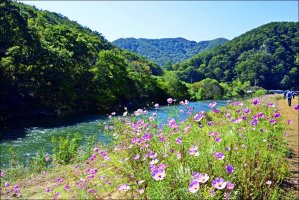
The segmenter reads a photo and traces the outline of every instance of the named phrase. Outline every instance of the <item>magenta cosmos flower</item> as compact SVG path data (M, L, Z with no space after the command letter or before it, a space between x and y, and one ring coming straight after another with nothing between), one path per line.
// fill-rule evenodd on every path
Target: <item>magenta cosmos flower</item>
M245 108L243 111L245 112L243 113L249 114L251 112L249 108Z
M260 103L259 99L255 98L254 100L253 98L252 104L257 105Z
M126 184L121 184L118 188L119 191L128 191L130 188L130 186Z
M7 182L5 182L4 186L7 187L9 187L11 185Z
M212 184L215 188L220 190L225 188L227 183L225 182L223 178L220 178L216 177L212 182Z
M196 180L192 180L189 186L188 190L192 193L196 193L199 189L199 182Z
M280 117L280 113L279 112L275 112L274 114L274 118L279 118Z
M67 183L64 188L65 190L69 190L70 188L69 183Z
M296 110L299 110L299 104L298 104L294 106L295 111Z

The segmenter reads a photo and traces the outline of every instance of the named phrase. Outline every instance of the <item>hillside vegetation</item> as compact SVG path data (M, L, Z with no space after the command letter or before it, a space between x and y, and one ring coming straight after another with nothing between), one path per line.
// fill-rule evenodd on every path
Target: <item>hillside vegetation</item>
M65 113L77 111L105 111L114 108L118 105L133 105L139 103L145 104L152 101L156 101L169 95L166 90L167 84L159 84L156 76L164 74L159 66L133 53L115 47L110 43L99 33L81 25L57 13L42 11L30 6L5 0L0 3L0 28L1 32L0 43L0 121L4 119L22 117L46 115L59 115Z
M251 85L257 85L267 89L298 89L299 83L299 74L298 67L299 63L298 48L298 22L274 22L259 27L245 33L228 42L209 51L200 53L181 64L172 65L169 69L176 71L180 79L187 82L196 82L206 78L210 78L215 79L220 82L231 82L234 80L240 80L241 82L250 81Z
M229 40L223 38L218 38L213 40L207 41L196 42L187 40L183 38L174 38L152 39L148 39L142 38L138 39L132 38L121 38L111 42L115 45L121 48L129 50L139 54L156 63L161 66L183 62L185 60L190 58L196 54L210 49L225 43Z

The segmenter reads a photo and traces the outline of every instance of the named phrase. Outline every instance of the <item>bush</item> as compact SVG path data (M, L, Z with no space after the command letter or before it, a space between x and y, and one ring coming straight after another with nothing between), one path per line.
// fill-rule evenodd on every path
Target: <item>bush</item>
M44 149L39 149L41 150L38 150L37 154L33 157L30 164L30 169L31 167L32 171L36 172L40 172L46 169L47 165L47 163L51 160L47 160L51 158L49 157L44 153Z
M54 156L59 164L66 164L70 163L75 156L76 156L78 148L79 148L81 139L82 139L79 133L75 133L72 139L70 139L70 134L67 135L66 138L62 137L59 137L59 142L57 142L57 139L54 135L52 138L52 143Z
M256 91L255 92L253 95L255 97L261 96L267 94L267 91L264 89L260 89Z
M189 90L191 97L192 100L198 100L217 99L221 99L223 95L223 89L216 79L207 78L199 82L196 82L191 85L190 86Z

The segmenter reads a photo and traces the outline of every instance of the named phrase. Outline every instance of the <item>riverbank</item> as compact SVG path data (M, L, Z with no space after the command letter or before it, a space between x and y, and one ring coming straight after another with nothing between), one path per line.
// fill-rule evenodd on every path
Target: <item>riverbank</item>
M244 199L254 196L257 198L261 195L266 198L275 198L281 195L292 197L293 189L287 193L283 192L281 181L287 179L287 164L284 159L286 148L285 137L282 132L290 132L284 120L293 117L282 110L284 105L278 102L266 97L252 101L236 102L224 108L220 108L204 114L200 112L192 113L191 119L180 121L177 117L169 121L161 131L155 128L155 120L149 122L144 116L142 121L126 121L125 125L122 120L115 119L115 127L110 134L116 135L115 148L105 149L101 146L95 149L94 155L84 162L65 166L59 165L40 174L34 174L24 179L17 181L10 185L18 185L24 198L36 199L47 198L106 198L110 197L117 198L153 198L153 195L162 195L173 194L169 188L180 191L175 195L184 196L188 198L214 198L222 197L228 195ZM191 188L190 183L191 172L206 173L207 183L201 183L200 190ZM218 176L226 180L224 188L217 189L212 183ZM13 186L6 188L1 186L1 195L5 198L18 195L7 190ZM148 167L148 162L153 162L154 166L159 166L160 177L156 176ZM145 142L149 147L144 146L133 136L127 133L134 133L147 138ZM146 130L150 130L151 135L146 135ZM166 146L174 148L168 152ZM145 159L143 154L150 150ZM226 187L229 180L231 185ZM174 179L177 184L172 184ZM184 111L188 111L187 105ZM145 149L139 150L140 146ZM162 192L157 194L156 190ZM214 194L209 193L210 189Z

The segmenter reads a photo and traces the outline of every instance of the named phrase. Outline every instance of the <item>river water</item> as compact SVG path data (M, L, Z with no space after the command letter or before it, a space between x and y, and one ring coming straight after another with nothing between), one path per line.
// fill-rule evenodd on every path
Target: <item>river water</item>
M52 146L51 142L51 138L53 135L57 137L64 136L69 133L74 134L72 133L79 132L83 137L83 143L87 136L97 135L96 136L98 140L104 143L109 143L109 137L106 136L103 129L108 120L107 116L99 115L81 115L77 116L74 116L62 118L45 118L37 120L25 120L20 122L13 128L0 130L0 147L1 153L0 155L1 167L7 166L8 160L8 150L11 145L19 151L19 158L24 163L28 162L29 158L36 154L36 153L42 147L46 152L51 153ZM149 115L157 111L157 117L159 122L163 123L167 122L168 117L176 111L184 108L184 106L179 105L175 106L161 106L160 108L149 110ZM194 110L191 112L195 113L201 111L207 111L211 109L208 106L211 101L200 101L198 102L190 102L189 106ZM227 100L217 100L217 107L227 105ZM188 116L184 113L181 117L185 118Z

